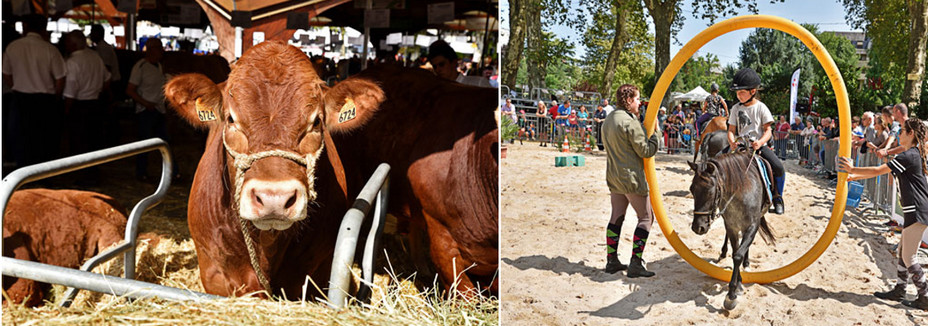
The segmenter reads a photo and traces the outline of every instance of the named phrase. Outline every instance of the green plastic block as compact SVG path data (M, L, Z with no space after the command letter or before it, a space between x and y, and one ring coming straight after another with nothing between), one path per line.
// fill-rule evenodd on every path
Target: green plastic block
M555 157L555 167L559 167L568 166L569 162L568 157L564 157L563 156L559 157Z
M579 155L575 156L572 156L571 159L571 165L574 166L578 166L580 167L585 166L585 156Z

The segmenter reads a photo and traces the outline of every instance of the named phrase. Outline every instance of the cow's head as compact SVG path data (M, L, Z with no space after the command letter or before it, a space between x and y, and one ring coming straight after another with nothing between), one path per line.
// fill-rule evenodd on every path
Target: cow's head
M331 88L326 87L315 71L309 59L298 49L281 42L264 42L250 49L235 63L227 81L217 85L201 74L185 74L172 79L165 87L165 94L180 115L194 126L213 129L222 140L227 163L227 173L233 188L234 204L241 218L251 221L257 228L282 230L307 217L307 205L316 199L315 178L315 165L324 148L325 140L329 133L347 132L360 127L376 110L384 98L382 90L375 83L361 79L348 79Z

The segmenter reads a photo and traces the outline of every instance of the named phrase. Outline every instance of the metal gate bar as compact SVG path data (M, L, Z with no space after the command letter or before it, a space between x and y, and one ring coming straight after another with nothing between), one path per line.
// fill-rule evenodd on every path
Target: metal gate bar
M345 215L340 226L335 249L329 283L328 298L330 307L337 308L345 306L349 292L349 286L351 278L351 267L354 260L357 243L362 224L373 203L376 207L366 244L362 264L363 281L358 292L359 299L366 300L370 294L369 284L373 282L373 264L376 260L377 250L386 215L390 166L385 163L381 163L372 175L359 194L352 207Z

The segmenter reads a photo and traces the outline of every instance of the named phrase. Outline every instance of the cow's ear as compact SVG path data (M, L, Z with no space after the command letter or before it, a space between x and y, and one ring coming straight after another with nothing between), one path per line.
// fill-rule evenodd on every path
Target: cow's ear
M208 128L219 123L219 119L222 119L222 97L219 85L217 85L203 74L183 74L173 78L165 86L164 91L166 98L177 113L189 123L195 127Z
M325 127L329 130L336 133L349 131L364 125L374 114L384 100L385 96L381 88L376 84L368 80L357 78L352 78L341 82L327 91L324 96L325 108Z

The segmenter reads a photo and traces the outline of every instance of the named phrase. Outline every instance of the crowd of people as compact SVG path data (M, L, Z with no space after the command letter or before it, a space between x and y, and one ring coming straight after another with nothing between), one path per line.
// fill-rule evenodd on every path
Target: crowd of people
M23 35L14 35L5 29L2 69L5 92L10 100L4 102L9 139L5 142L16 168L99 149L108 145L107 132L113 119L112 112L116 97L112 84L122 81L114 48L104 40L104 29L99 25L93 25L86 37L82 31L73 31L63 35L58 45L51 44L47 30L47 17L40 15L30 15L22 17ZM145 57L136 63L126 81L126 95L134 100L139 124L138 137L160 136L167 139L164 129L164 109L162 89L166 80L160 64L163 53L160 39L152 38L146 42ZM90 168L80 180L91 185L99 181L98 171ZM147 160L139 158L137 168L137 178L147 179Z

